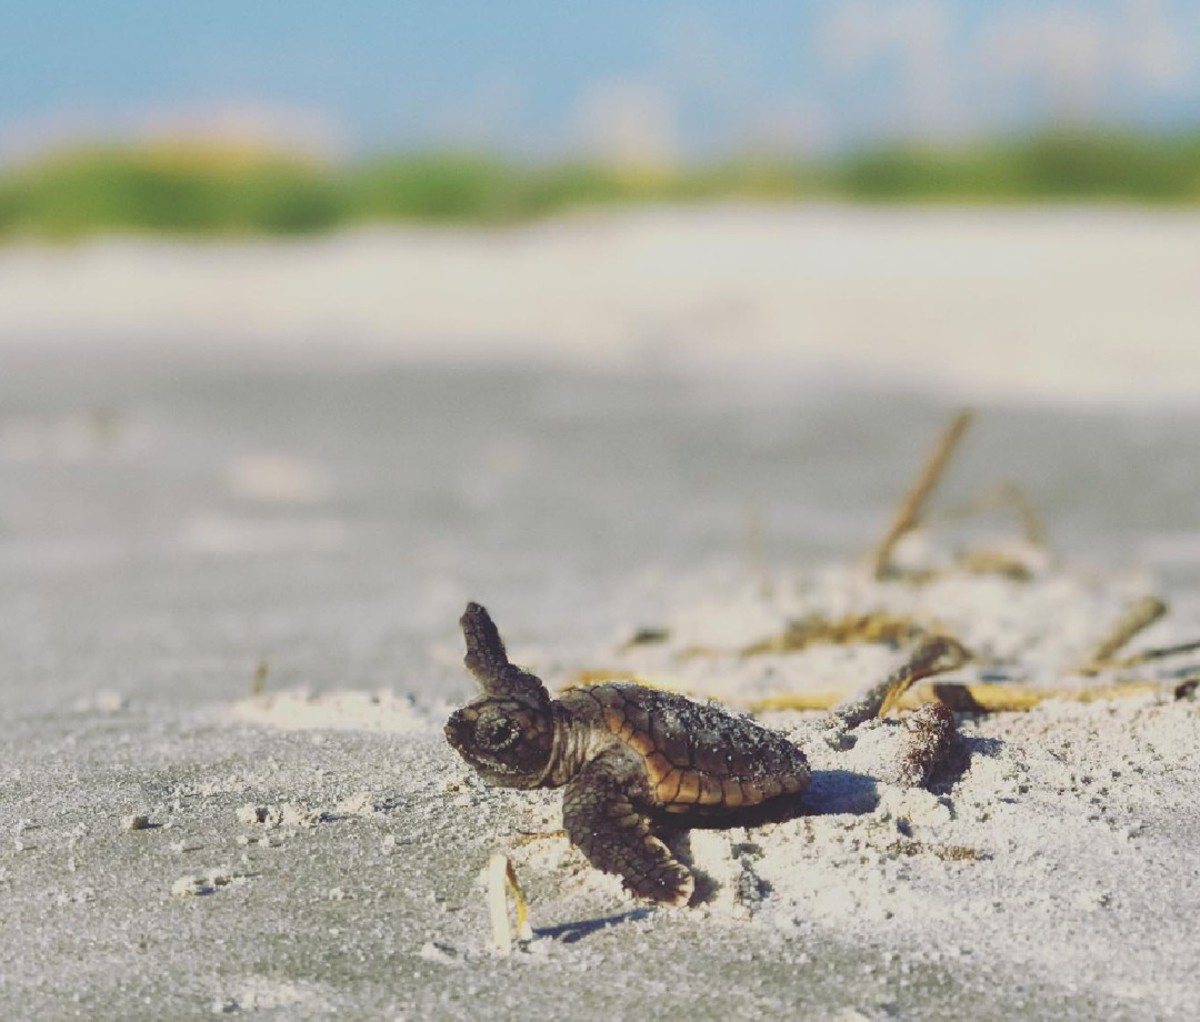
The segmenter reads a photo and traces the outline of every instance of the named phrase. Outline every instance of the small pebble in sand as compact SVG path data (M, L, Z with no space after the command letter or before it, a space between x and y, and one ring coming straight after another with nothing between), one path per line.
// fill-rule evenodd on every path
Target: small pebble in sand
M149 815L143 814L134 814L124 818L122 822L123 828L130 831L134 831L152 829L154 826Z

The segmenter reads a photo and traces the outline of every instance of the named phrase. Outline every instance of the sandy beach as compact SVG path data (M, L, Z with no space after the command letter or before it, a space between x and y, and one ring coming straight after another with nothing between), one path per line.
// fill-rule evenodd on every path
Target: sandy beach
M1192 1019L1200 997L1193 950L1200 928L1198 653L1080 668L1129 605L1155 595L1168 611L1122 647L1121 657L1200 640L1200 344L1200 215L1123 209L909 210L736 208L589 215L504 231L368 231L303 242L184 243L129 239L0 249L0 865L0 1015L25 1019L308 1018ZM470 598L492 609L516 659L557 689L588 669L635 674L749 711L771 696L861 689L904 660L904 643L829 643L747 654L797 621L886 613L951 632L976 655L945 680L1066 693L1024 712L959 713L960 757L924 787L896 777L904 718L868 721L843 748L826 741L826 711L757 710L805 751L814 773L803 816L766 826L691 830L673 840L700 880L693 906L669 910L633 900L559 834L561 793L489 789L445 743L443 721L474 694L455 621ZM1020 541L1021 522L1007 509L912 535L902 554L935 573L923 580L874 581L864 564L953 408L968 402L978 414L936 497L948 512L1007 480L1019 485L1047 533L1023 578L956 568L952 552ZM534 940L505 957L491 950L484 869L492 852L508 854L529 900ZM1084 703L1079 693L1124 681L1140 693ZM663 641L630 645L647 628Z
M1200 382L1194 330L1200 312L1195 265L1200 215L1192 211L1081 207L979 210L967 208L893 209L809 206L658 209L587 215L523 227L485 231L372 229L313 241L257 241L241 244L102 239L71 248L11 247L0 252L0 343L45 345L70 339L106 350L138 344L160 351L165 327L174 350L190 339L194 348L299 358L480 360L620 369L747 375L757 387L785 372L787 385L813 375L976 397L1128 401L1192 399Z

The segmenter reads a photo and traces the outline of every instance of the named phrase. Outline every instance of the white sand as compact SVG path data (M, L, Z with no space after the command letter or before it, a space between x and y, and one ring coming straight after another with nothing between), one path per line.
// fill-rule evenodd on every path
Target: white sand
M523 358L590 366L651 366L720 373L751 368L756 383L818 371L971 395L1086 400L1194 399L1200 388L1200 263L1200 212L1108 209L1018 210L871 210L815 206L633 211L501 230L370 230L316 241L188 244L134 240L97 240L70 248L0 248L0 343L89 343L162 347L165 324L173 324L172 347L189 337L204 351L370 358Z
M379 578L426 568L368 514L375 492L377 462L313 461L312 446L229 448L187 430L213 429L193 402L172 416L151 402L112 441L76 408L2 420L5 651L0 743L0 1015L44 1019L272 1018L1005 1019L1195 1019L1200 996L1194 952L1200 933L1200 713L1170 692L1190 667L1186 656L1137 670L1162 691L1121 702L1049 702L1030 712L962 720L970 767L926 791L887 783L903 730L894 722L864 724L853 748L830 749L818 714L766 714L806 750L815 771L804 817L766 827L692 831L676 845L702 878L697 906L663 911L635 903L558 836L560 794L488 789L444 743L445 685L463 682L452 615L464 552L439 533L438 584L389 604ZM850 375L965 394L1071 401L1194 401L1200 390L1200 215L1118 211L897 211L728 209L586 218L501 232L369 232L302 244L188 245L104 240L71 249L0 249L0 357L92 350L119 361L170 345L189 356L331 360L490 359L711 372L720 388ZM791 656L679 658L689 644L736 648L774 633L792 616L885 610L938 620L984 656L954 676L1056 687L1086 683L1072 670L1128 602L1160 584L1144 574L1052 567L1029 583L953 575L926 587L869 584L853 568L772 568L771 591L746 587L744 566L718 560L688 576L647 563L636 606L665 608L663 620L636 620L628 588L582 580L597 619L627 626L602 644L570 598L554 621L502 618L513 655L557 686L581 667L635 668L738 703L791 687L852 687L892 669L900 653L878 647L818 648ZM495 850L510 854L531 901L535 940L505 959L490 953L483 870ZM1200 601L1191 590L1129 649L1200 638ZM117 530L81 513L79 493L131 514ZM550 572L530 546L508 587L541 585ZM621 652L634 627L670 627L667 644ZM1180 454L1173 499L1195 503L1195 472ZM1164 562L1197 542L1181 511ZM255 658L272 653L265 693L250 699ZM187 458L203 455L212 472L179 473ZM101 587L97 576L124 573L125 584ZM195 585L194 603L167 583ZM397 620L420 639L396 640Z

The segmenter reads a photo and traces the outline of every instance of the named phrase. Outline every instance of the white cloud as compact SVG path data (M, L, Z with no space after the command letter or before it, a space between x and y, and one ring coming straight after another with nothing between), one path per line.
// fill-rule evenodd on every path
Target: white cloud
M613 162L632 165L669 165L678 159L680 151L677 106L669 91L644 80L630 79L606 79L593 84L582 97L573 120L582 146L588 152Z
M1077 116L1090 113L1094 108L1111 68L1109 26L1103 14L1074 7L1058 6L1038 10L997 14L982 30L979 40L980 68L1001 90L1010 86L1031 85L1043 92L1041 99L1049 104L1049 114Z
M1189 46L1175 29L1159 0L1128 0L1119 11L1107 12L1085 4L1067 3L1031 10L998 13L984 28L979 37L979 67L998 95L1012 88L1033 90L1036 100L1045 106L1044 114L1090 120L1128 107L1130 99L1151 94L1167 94L1186 82Z
M1189 69L1200 56L1200 41L1179 30L1180 14L1161 0L1126 0L1117 7L1068 0L1039 4L991 4L972 12L943 0L854 0L831 8L818 33L818 44L837 109L853 133L915 137L979 134L1020 123L1063 118L1082 120L1134 114L1158 96L1187 88Z
M797 97L793 99L782 98L760 105L750 112L741 131L735 141L753 152L769 155L790 155L817 156L829 152L837 143L836 119L826 105L815 99Z
M878 3L867 0L851 0L836 6L822 28L823 53L834 70L844 73L856 73L868 62L890 54L898 55L904 63L918 66L939 58L945 47L951 25L951 10L943 0L884 0Z
M1116 12L1081 3L1060 3L1035 9L996 12L980 31L978 42L978 70L995 94L1002 97L1010 89L1031 90L1044 115L1087 119L1099 117L1150 93L1169 93L1186 82L1189 47L1158 0L1128 0Z
M895 134L929 137L958 133L969 118L960 90L960 69L953 46L956 17L954 7L944 0L886 0L882 2L854 1L838 5L821 27L818 42L828 72L844 86L862 80L881 68L895 80L895 90L875 95L874 112L868 111L869 128ZM858 106L865 107L858 95Z
M1186 81L1190 61L1200 57L1200 39L1190 38L1190 52L1185 37L1172 22L1159 0L1126 0L1125 31L1120 33L1120 59L1125 71L1134 81L1166 91Z

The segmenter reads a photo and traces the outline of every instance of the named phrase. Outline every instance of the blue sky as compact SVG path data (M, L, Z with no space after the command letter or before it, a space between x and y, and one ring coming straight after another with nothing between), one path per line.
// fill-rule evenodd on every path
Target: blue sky
M746 148L816 152L888 138L952 139L1021 128L1050 119L1142 125L1200 125L1200 4L1189 0L857 0L722 2L507 0L412 3L359 0L349 3L255 0L191 3L6 0L0 19L0 154L11 157L84 138L185 134L251 134L338 153L447 145L492 148L538 158L581 152L672 159Z

